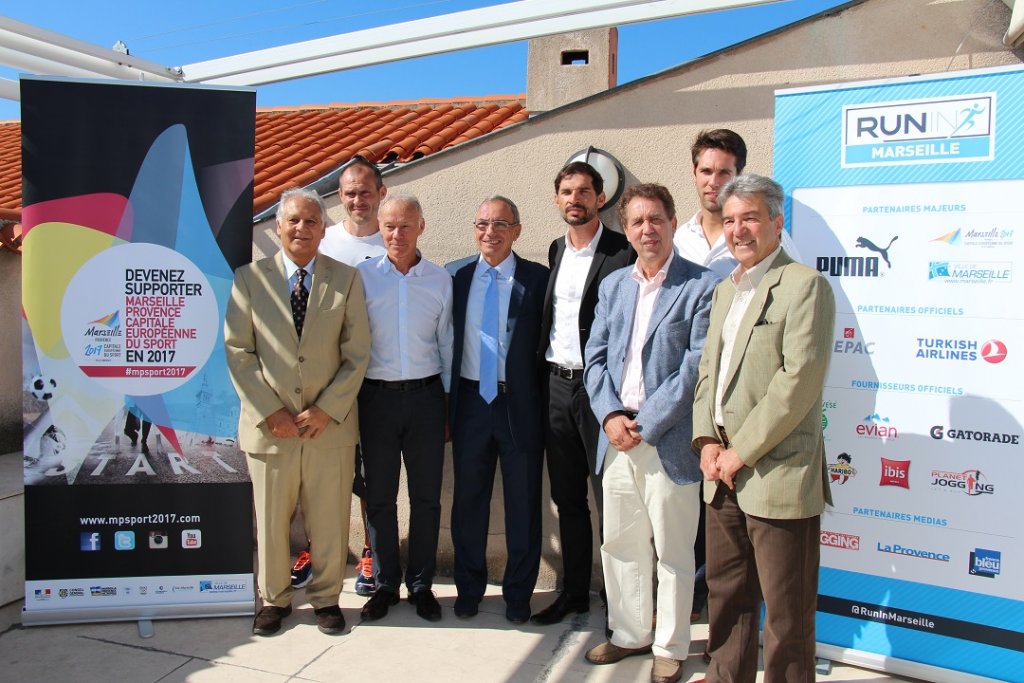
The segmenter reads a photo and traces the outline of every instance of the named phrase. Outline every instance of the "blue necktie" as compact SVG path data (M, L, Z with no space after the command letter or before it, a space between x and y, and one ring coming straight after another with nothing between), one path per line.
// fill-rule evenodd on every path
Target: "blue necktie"
M498 345L499 301L497 279L497 272L495 268L489 268L487 272L490 279L485 294L480 336L480 377L479 390L481 396L488 405L494 400L497 394L498 368Z

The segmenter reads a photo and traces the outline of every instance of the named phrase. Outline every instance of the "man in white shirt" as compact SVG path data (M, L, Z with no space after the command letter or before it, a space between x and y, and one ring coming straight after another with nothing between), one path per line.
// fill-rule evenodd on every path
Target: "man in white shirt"
M452 345L452 281L446 270L422 258L416 243L425 226L419 201L413 196L388 196L379 208L380 226L388 254L360 262L358 269L364 287L371 334L370 362L359 397L360 433L370 534L376 565L376 590L360 613L364 620L381 619L398 600L402 580L396 503L401 465L405 462L411 511L408 545L408 565L405 577L409 602L415 605L419 616L432 622L441 619L441 609L431 589L435 568L440 519L447 397L451 373Z
M320 246L320 252L354 267L361 261L385 254L386 250L383 238L379 230L378 213L380 204L387 194L387 187L383 184L382 176L376 165L361 156L354 156L339 176L339 196L348 216L338 224L328 227Z
M719 190L742 172L746 165L747 151L746 145L741 136L728 128L700 132L691 147L691 155L693 162L693 173L700 209L689 221L680 225L676 232L674 240L677 251L684 258L710 269L724 279L738 264L726 245L722 225L722 212L717 202ZM800 257L789 235L784 231L782 237L782 245L795 261L799 261Z

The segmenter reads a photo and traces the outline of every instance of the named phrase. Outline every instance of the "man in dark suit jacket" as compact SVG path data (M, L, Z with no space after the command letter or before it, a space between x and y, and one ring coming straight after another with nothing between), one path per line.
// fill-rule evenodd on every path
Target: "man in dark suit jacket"
M636 258L625 237L603 225L598 214L605 201L602 177L595 168L584 162L572 162L561 169L555 180L555 202L569 230L550 244L548 259L551 271L544 299L540 353L545 361L545 442L551 496L557 507L562 561L562 588L556 601L530 619L541 626L560 622L570 613L589 612L593 554L592 531L588 494L588 481L592 481L600 518L602 493L600 476L596 471L596 448L600 428L593 414L583 381L583 350L589 337L601 281L610 273L631 263Z
M519 624L530 618L530 599L538 575L541 541L541 476L543 437L541 390L537 357L544 290L549 269L513 254L512 247L521 232L518 209L511 200L496 195L481 203L473 224L481 257L455 272L453 290L454 341L449 412L453 446L454 488L452 535L454 550L454 577L458 593L454 614L464 618L475 616L487 583L486 550L491 495L496 464L500 458L503 484L507 561L502 584L508 621Z

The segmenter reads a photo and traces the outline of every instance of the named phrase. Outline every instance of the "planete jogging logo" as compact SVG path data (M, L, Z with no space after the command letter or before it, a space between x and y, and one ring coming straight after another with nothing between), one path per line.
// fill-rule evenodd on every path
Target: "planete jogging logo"
M994 159L996 93L990 92L943 98L927 98L890 102L879 102L843 106L842 111L843 125L841 167L846 168L960 162L980 162Z
M937 470L931 470L931 486L937 489L954 492L963 493L969 496L990 495L995 494L995 485L979 470L973 469L960 472Z
M837 548L856 551L860 551L860 536L838 532L824 530L820 530L820 545Z

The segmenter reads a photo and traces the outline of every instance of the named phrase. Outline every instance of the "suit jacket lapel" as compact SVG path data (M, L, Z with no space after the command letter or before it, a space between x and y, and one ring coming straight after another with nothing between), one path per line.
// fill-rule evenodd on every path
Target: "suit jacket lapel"
M645 347L657 327L674 305L683 290L682 285L685 279L683 272L684 265L680 261L680 257L675 255L668 271L667 276L661 287L647 329L644 341Z
M553 315L553 308L554 288L558 270L565 251L565 243L564 238L555 241L555 257L552 266L551 273L546 286L544 304L545 311L550 311L546 315Z
M309 326L316 320L318 311L322 308L326 294L333 276L333 269L329 269L324 259L319 259L315 265L308 302L304 329Z
M729 386L733 379L741 361L745 354L754 326L763 315L769 292L778 284L785 266L792 262L782 251L756 288L750 304L739 326L733 348L727 373L725 387Z
M292 313L287 274L284 265L284 255L279 251L271 261L264 261L270 297L281 318L285 321L293 342L298 345L299 338L295 329L294 320Z
M594 254L590 268L586 277L583 292L588 292L595 283L595 279L602 268L607 255L604 246L607 242L606 234L609 229L605 227L600 240L595 246Z
M519 274L518 265L519 257L514 253L512 254L516 264L516 269L512 279L512 289L508 312L506 334L515 332L515 321L517 317L521 306L525 291L525 286L517 277Z

